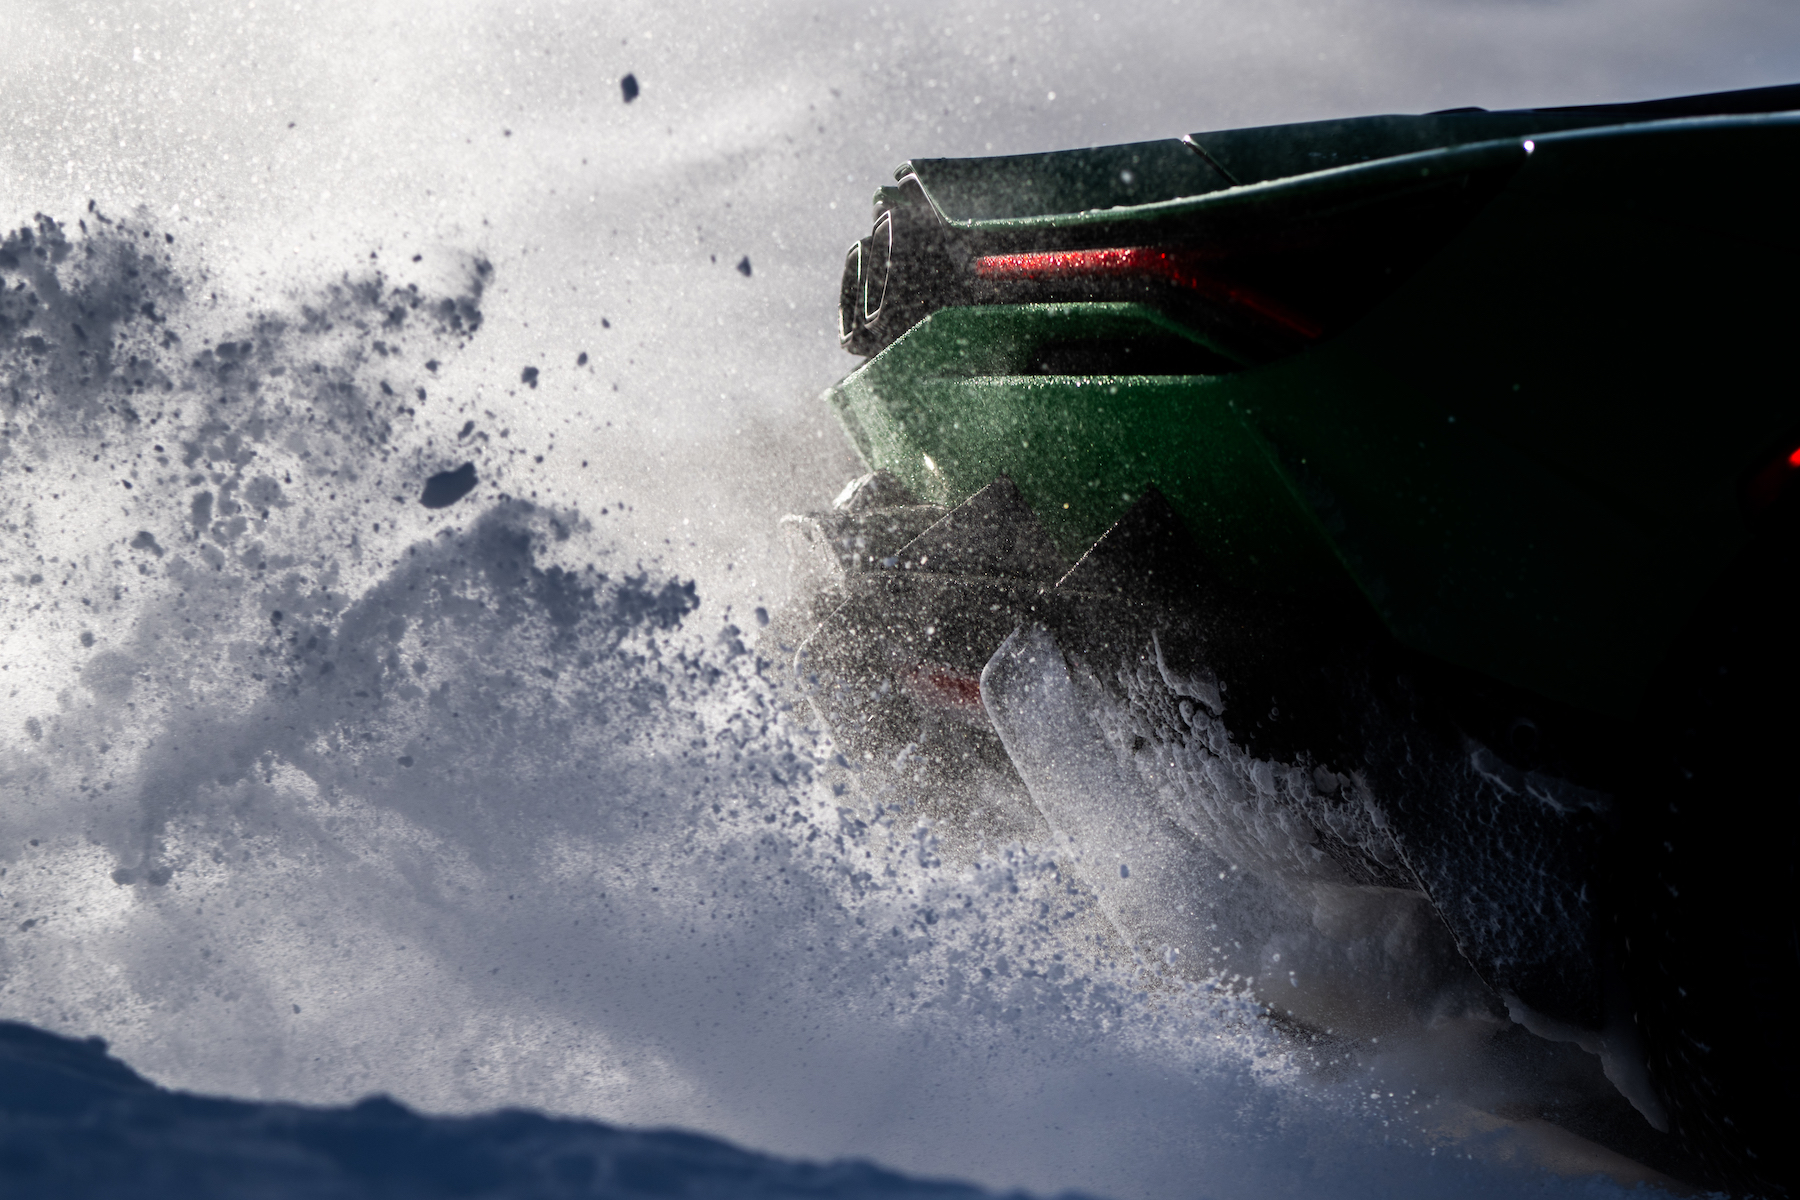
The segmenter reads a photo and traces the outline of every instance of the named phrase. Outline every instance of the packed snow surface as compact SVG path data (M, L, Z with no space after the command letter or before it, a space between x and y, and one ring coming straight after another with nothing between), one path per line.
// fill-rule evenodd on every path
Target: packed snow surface
M1295 1045L1229 987L1203 987L1116 952L1049 846L942 855L931 831L867 794L784 686L785 656L766 622L788 591L775 531L782 512L822 506L860 467L815 395L852 363L835 349L834 308L842 247L865 230L868 194L903 157L1033 150L1362 112L1592 102L1787 82L1800 76L1796 13L1773 0L1699 4L1161 3L1126 7L492 4L44 4L24 0L0 14L0 224L0 903L0 1016L110 1046L159 1085L245 1099L340 1106L377 1092L438 1115L519 1107L632 1127L680 1127L740 1143L770 1180L794 1169L754 1155L867 1159L915 1176L1120 1197L1589 1194L1623 1186L1549 1131L1495 1120L1510 1079L1460 1074L1455 1043ZM860 1195L873 1175L807 1176L815 1195ZM693 1144L645 1140L677 1172ZM333 1119L405 1124L379 1103ZM196 1134L171 1117L169 1155ZM495 1137L493 1122L433 1127Z

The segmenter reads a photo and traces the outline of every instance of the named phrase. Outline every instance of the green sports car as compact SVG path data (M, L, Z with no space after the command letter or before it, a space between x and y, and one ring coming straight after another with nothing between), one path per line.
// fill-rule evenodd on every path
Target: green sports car
M952 842L1055 836L1120 938L1198 978L1233 979L1299 1030L1380 1029L1461 989L1540 1037L1584 1046L1649 1125L1672 1132L1715 1182L1785 1194L1793 1184L1794 1039L1781 1004L1800 971L1792 815L1800 793L1800 231L1800 85L1616 106L1335 119L1050 154L906 162L876 195L873 231L849 250L841 294L841 343L869 360L827 394L870 471L828 512L790 520L812 599L796 642L812 702L871 786L939 818ZM1286 907L1306 919L1225 945L1207 914Z

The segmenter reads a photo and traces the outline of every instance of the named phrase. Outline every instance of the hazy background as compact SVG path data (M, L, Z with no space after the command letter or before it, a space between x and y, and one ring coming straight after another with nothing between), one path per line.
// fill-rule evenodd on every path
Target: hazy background
M1061 952L1071 900L1030 854L976 876L938 867L904 826L864 828L832 788L829 753L772 696L725 626L785 592L776 519L825 502L858 467L817 394L854 363L834 345L835 299L844 246L866 231L868 195L907 156L1020 152L1361 113L1618 101L1800 81L1800 7L1787 0L1409 0L1026 7L974 4L80 3L3 0L0 30L0 225L47 213L76 233L90 202L174 259L182 343L150 357L198 394L152 429L77 408L87 383L6 403L0 510L0 1016L108 1038L130 1063L171 1086L337 1103L380 1089L436 1111L524 1104L619 1121L693 1126L786 1154L871 1156L909 1171L1124 1196L1521 1194L1537 1182L1420 1135L1421 1073L1367 1054L1332 1082L1296 1072L1230 1007L1142 995ZM456 294L491 263L476 337L409 332L404 358L375 352L346 279ZM236 450L208 428L197 350L244 333L260 313L289 322L259 367L266 421ZM431 393L382 445L318 431L297 380L315 362L333 363L358 405L384 382ZM554 587L496 582L521 554L537 565L645 574L571 629ZM286 490L249 534L195 512L260 471ZM439 513L391 499L468 456L480 461L484 491ZM700 602L679 642L627 603L692 578ZM534 514L495 501L500 490L540 503Z

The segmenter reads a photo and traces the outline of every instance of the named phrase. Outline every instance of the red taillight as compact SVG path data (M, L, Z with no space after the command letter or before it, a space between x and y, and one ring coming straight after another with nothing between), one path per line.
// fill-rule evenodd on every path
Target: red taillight
M1170 252L1151 247L1121 247L1103 249L1030 252L984 256L976 260L977 277L1000 280L1009 279L1045 279L1078 276L1112 276L1157 275L1172 279L1174 270Z
M1316 322L1261 294L1214 277L1201 269L1205 257L1192 251L1158 247L1117 247L1100 249L1028 252L982 256L974 260L975 277L996 282L1098 278L1159 280L1259 314L1312 341L1324 332Z
M981 698L979 676L940 664L921 663L897 672L897 680L903 692L927 709L935 710L964 724L977 728L989 728Z
M1748 478L1744 486L1743 494L1744 508L1753 517L1766 509L1778 500L1800 472L1800 445L1791 451L1774 458Z

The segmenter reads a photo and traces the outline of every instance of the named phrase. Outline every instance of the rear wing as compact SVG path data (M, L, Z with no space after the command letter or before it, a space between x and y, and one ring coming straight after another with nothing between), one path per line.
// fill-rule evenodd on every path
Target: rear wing
M947 223L966 226L992 220L1100 210L1148 204L1430 150L1558 132L1692 117L1757 114L1800 110L1800 84L1622 104L1493 111L1470 108L1416 115L1382 115L1202 132L1180 138L1058 152L959 159L913 159L896 169L896 180L915 175L934 212Z
M875 193L873 230L848 251L840 296L840 343L853 354L873 355L935 309L968 304L1097 301L1147 302L1185 325L1206 348L1211 371L1285 357L1355 321L1435 253L1504 187L1539 138L1697 118L1729 117L1800 110L1800 84L1619 105L1376 116L1198 133L1184 138L1049 153L964 159L914 159L896 169L896 184Z

